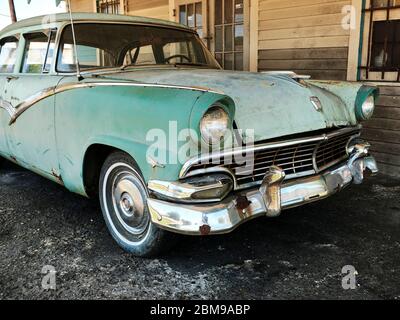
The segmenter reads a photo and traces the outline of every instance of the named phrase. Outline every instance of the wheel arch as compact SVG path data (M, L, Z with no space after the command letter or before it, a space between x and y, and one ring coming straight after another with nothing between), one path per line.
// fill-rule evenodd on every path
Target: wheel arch
M82 180L86 195L90 198L98 196L98 187L101 169L105 161L109 155L115 152L123 152L129 155L135 162L141 172L146 171L146 167L145 164L139 155L142 153L138 150L143 149L143 145L135 143L131 141L129 143L118 140L118 142L106 141L104 139L100 139L92 142L85 148L82 165Z

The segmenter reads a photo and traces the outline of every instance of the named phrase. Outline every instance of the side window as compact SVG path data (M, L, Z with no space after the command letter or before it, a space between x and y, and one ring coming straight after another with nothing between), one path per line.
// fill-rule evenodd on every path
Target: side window
M50 67L52 63L54 53L56 30L52 30L47 34L42 32L27 34L23 35L26 40L24 59L21 72L24 73L38 74L39 73L46 73L50 71Z
M104 50L88 45L77 45L76 51L78 55L81 68L85 68L87 69L101 67L112 67L115 63L115 59L112 54ZM71 39L71 43L63 43L61 46L61 62L59 59L58 71L63 72L72 72L76 70L76 59L74 46Z
M0 73L13 73L16 62L17 57L18 39L14 37L11 37L3 39L0 42Z

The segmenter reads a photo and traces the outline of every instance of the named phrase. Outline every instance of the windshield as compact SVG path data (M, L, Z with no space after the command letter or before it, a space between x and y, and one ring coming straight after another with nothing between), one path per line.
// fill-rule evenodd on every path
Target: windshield
M83 23L74 25L75 30L79 63L82 70L136 66L167 65L180 65L213 68L219 68L218 64L195 33L188 31L165 28L160 27L118 24ZM57 72L76 72L75 60L76 60L71 26L67 26L63 32L60 44L60 52L58 57Z

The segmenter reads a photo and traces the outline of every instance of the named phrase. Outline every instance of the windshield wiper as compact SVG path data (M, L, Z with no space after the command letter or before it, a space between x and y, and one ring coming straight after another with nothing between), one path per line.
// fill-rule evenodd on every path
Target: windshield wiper
M134 66L134 64L125 64L121 66L120 69L122 71L123 71L127 68L131 66Z
M196 63L192 63L186 62L188 63L183 62L177 63L179 62L172 64L176 67L177 66L195 66L204 67L208 67L210 66L206 64Z

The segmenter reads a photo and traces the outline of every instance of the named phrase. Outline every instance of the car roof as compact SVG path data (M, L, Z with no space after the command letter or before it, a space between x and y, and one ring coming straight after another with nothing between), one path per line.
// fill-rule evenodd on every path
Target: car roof
M184 25L169 21L151 18L134 16L118 15L105 14L97 13L72 13L72 15L74 22L84 21L109 22L125 22L123 23L150 24L160 26L171 27L178 28L186 30L193 30L188 27ZM4 34L11 33L15 30L16 31L23 28L35 26L40 25L45 21L60 22L70 22L70 16L68 12L59 14L39 16L23 20L10 25L0 31L0 36Z

